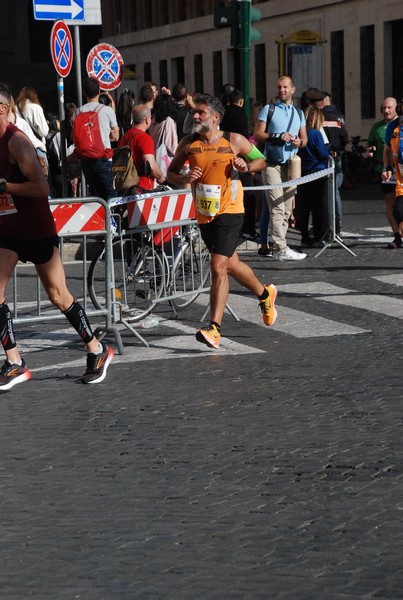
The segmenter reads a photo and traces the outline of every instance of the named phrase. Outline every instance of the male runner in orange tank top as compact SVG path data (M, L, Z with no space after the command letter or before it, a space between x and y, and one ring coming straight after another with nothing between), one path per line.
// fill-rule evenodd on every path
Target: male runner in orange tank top
M236 250L243 221L243 194L242 185L239 179L239 172L253 172L260 171L266 166L264 156L241 134L222 132L219 128L219 124L224 114L224 108L219 100L208 95L199 95L193 112L193 134L187 136L182 139L168 170L167 177L169 182L179 187L191 184L196 210L196 214L202 237L211 254L210 325L196 332L196 339L210 347L218 348L220 341L220 327L229 292L228 274L257 296L265 325L272 325L277 317L275 302L277 291L274 285L264 285L258 280L250 267L240 260ZM190 170L186 175L181 175L180 170L188 159Z

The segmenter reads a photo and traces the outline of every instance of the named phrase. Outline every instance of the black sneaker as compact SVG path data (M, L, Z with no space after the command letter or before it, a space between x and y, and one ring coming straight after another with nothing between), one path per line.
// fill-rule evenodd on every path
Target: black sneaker
M402 244L402 239L396 238L393 241L387 244L387 248L390 249L397 249L401 248Z
M6 391L10 389L15 385L23 382L29 380L32 376L31 372L28 369L24 360L22 358L22 365L11 364L8 360L5 360L4 364L0 371L0 391Z
M101 354L87 353L87 367L86 371L81 378L81 382L84 384L93 384L102 382L106 376L107 369L114 356L114 352L112 348L101 342L102 348Z
M273 248L267 247L263 248L263 247L258 249L258 255L261 256L273 257Z

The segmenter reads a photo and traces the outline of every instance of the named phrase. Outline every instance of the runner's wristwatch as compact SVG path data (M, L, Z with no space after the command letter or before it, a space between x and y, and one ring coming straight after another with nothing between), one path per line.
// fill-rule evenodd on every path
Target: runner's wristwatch
M0 180L0 194L4 194L6 191L7 187L7 183L6 179L2 178Z

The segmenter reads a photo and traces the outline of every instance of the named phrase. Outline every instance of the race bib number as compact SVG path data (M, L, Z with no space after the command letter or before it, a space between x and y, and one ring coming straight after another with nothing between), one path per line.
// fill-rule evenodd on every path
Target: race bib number
M5 194L0 195L0 216L6 216L17 213L17 210L14 204L13 197L9 194L5 193Z
M197 211L207 216L213 217L217 215L220 209L221 185L213 185L197 183L196 186L196 207Z

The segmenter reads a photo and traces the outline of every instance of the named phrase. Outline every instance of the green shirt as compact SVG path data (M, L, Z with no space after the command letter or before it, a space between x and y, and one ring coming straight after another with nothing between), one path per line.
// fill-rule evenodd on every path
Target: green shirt
M382 120L375 123L372 127L368 136L368 146L375 146L376 150L373 156L375 164L375 170L377 173L381 173L383 169L383 151L385 143L384 144L386 129L389 123Z

